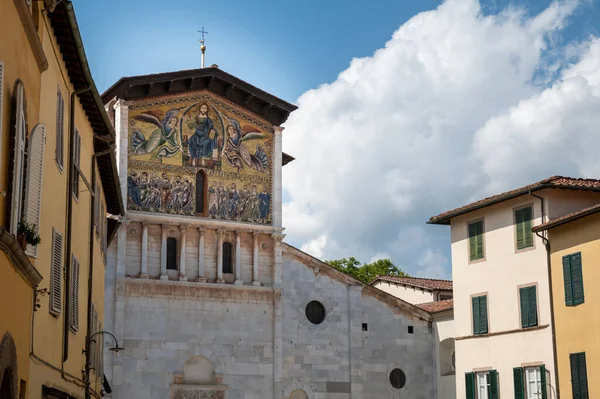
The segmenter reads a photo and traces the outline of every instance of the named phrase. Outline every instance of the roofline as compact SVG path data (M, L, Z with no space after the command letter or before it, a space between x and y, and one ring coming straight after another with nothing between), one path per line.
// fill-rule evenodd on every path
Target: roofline
M526 188L503 197L502 194L498 194L499 198L494 199L484 203L452 213L438 219L436 216L430 218L425 224L438 225L450 225L450 219L475 211L525 195L545 189L565 189L570 190L593 191L600 191L600 189L580 187L569 187L559 186L544 182L536 186Z
M430 292L437 291L453 291L453 288L449 289L440 289L426 288L413 284L402 282L385 279L386 276L378 276L368 285L372 285L379 281L383 281L400 285L404 285L418 288L423 290L432 291ZM425 280L432 281L441 281L448 282L452 283L454 281L450 280L440 279L436 279L420 278ZM403 278L411 278L420 279L418 277L400 277Z
M536 232L546 231L559 226L575 221L580 219L600 212L600 205L597 205L585 210L575 213L571 216L561 220L551 221L533 227L531 231Z

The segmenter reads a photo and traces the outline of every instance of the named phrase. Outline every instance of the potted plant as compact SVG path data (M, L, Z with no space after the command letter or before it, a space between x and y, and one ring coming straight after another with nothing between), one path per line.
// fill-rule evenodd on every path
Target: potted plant
M17 240L21 247L25 250L28 244L34 246L38 245L41 241L40 237L37 233L37 226L32 223L30 224L23 220L18 223L17 234Z

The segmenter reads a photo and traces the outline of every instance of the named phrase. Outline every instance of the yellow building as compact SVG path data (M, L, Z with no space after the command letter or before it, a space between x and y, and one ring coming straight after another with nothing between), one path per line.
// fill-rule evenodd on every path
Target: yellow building
M582 210L534 227L535 233L546 232L550 248L551 280L556 333L556 351L560 392L560 397L564 399L581 399L594 398L600 396L600 380L596 377L600 371L600 314L598 310L600 303L600 230L600 204Z
M86 390L91 396L100 397L103 375L94 371L102 369L101 346L110 337L99 334L93 340L87 339L102 328L104 293L104 268L107 245L118 226L117 216L122 214L123 205L118 181L114 151L114 133L91 76L71 2L14 0L0 0L0 193L0 358L1 398L86 397ZM22 245L26 224L31 226L28 243L38 235L41 240L37 245Z

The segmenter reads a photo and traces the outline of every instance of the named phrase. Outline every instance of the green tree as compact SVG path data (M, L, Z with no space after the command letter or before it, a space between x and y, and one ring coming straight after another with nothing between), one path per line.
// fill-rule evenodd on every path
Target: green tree
M370 263L361 264L356 258L351 257L335 260L324 261L336 269L337 269L366 284L370 284L377 276L383 275L390 276L407 277L409 276L392 263L390 259L380 259Z

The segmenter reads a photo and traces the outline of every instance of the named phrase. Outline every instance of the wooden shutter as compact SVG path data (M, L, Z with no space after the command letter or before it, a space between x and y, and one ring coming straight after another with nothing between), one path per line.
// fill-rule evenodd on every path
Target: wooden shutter
M582 272L582 264L581 253L577 253L570 256L571 276L572 289L573 299L573 305L576 305L584 303L584 294Z
M532 207L522 208L523 218L524 242L524 248L533 247L533 239L532 224L533 212Z
M80 164L81 142L81 138L78 131L76 129L74 136L74 143L73 141L74 148L74 153L73 151L74 157L73 162L75 166L73 169L73 194L78 200L79 188L79 181L80 179L79 174Z
M516 234L516 241L517 249L521 249L525 248L525 237L523 213L523 209L520 209L515 211Z
M498 399L499 397L499 387L498 374L496 370L490 370L489 372L490 384L490 399Z
M72 259L71 275L70 288L70 326L73 331L78 331L79 325L79 271L80 265L78 260L73 256Z
M571 379L572 389L572 395L573 399L589 399L588 385L587 378L587 370L585 353L577 353L575 354L570 354Z
M570 254L562 257L563 271L564 284L565 296L565 302L567 306L573 306L573 294L571 274L570 259Z
M519 293L520 291L520 299L521 319L522 327L525 328L530 326L529 321L529 313L530 309L529 296L529 287L524 288L520 288Z
M56 232L53 227L52 236L51 279L50 284L50 312L56 315L60 314L61 310L62 275L62 252L63 240L62 235Z
M90 321L88 321L90 324L90 333L89 337L93 337L96 332L95 313L95 306L92 302L91 307ZM96 362L96 346L94 340L97 340L97 335L89 343L90 358L89 359L90 365L94 365Z
M4 62L0 60L0 142L2 142L3 134L2 124L3 118L3 109L4 89L3 91L4 85L3 86L4 80ZM2 153L0 150L0 166L2 163Z
M57 98L56 121L56 141L55 158L60 170L62 170L64 166L64 101L59 88L57 91Z
M476 392L475 383L475 374L471 372L472 373L466 373L465 376L465 382L466 386L465 389L466 395L466 399L476 399L475 392Z
M42 184L45 140L45 126L39 123L33 130L29 138L28 153L25 199L25 220L31 224L35 224L39 233L39 224L42 194ZM37 256L37 246L28 245L26 253L32 256Z
M101 202L100 209L100 232L101 246L101 250L103 253L106 249L107 236L106 215L104 208L104 204L102 203Z
M536 286L532 286L528 288L529 300L529 326L536 326L538 325L537 310L537 291Z
M548 399L547 393L546 370L545 365L541 365L543 366L540 366L540 381L541 385L540 387L541 395L541 399Z
M472 300L472 304L473 326L473 333L475 334L479 334L481 333L480 328L480 308L479 297L473 297Z
M10 232L16 236L18 224L22 217L23 184L24 176L25 147L27 137L25 109L25 96L23 83L18 81L15 86L16 105L15 112L15 125L14 148L12 187L11 215L10 224Z
M475 223L468 224L469 249L469 260L472 261L477 259L477 245L476 232Z
M480 320L480 333L484 334L488 332L487 308L487 297L485 296L481 296L480 298L479 296Z
M513 369L514 391L514 398L517 399L525 399L524 378L524 373L523 368L518 367Z

